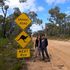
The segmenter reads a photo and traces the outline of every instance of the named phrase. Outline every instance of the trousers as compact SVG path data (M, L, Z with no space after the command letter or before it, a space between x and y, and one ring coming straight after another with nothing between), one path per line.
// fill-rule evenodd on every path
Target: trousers
M43 59L45 59L45 54L46 54L46 57L49 59L49 54L48 54L47 47L41 48L42 57L43 57ZM46 53L44 54L44 53Z

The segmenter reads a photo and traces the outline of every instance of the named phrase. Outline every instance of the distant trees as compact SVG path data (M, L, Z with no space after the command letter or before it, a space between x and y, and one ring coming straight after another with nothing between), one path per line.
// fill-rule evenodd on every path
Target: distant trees
M70 16L65 13L63 13L61 12L59 7L55 6L57 7L52 8L48 11L50 15L49 22L51 23L46 24L46 30L44 30L48 33L46 34L50 36L62 37L60 38L65 37L69 37L70 35Z
M50 22L61 25L63 23L66 16L66 14L61 12L60 13L60 8L56 6L57 7L53 7L55 8L49 10L50 17L49 20Z

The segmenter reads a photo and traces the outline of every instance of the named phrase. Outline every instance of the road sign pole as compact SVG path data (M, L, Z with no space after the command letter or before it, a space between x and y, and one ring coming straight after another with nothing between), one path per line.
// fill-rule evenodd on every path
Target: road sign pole
M30 57L30 49L24 49L30 41L31 40L30 36L25 32L23 31L14 39L18 42L16 43L19 43L22 48L23 49L18 49L17 52L17 58L19 58ZM16 23L20 28L24 30L26 27L27 29L27 27L31 22L31 21L27 14L23 13L17 18L16 19L15 21ZM25 51L25 52L24 53L24 51Z

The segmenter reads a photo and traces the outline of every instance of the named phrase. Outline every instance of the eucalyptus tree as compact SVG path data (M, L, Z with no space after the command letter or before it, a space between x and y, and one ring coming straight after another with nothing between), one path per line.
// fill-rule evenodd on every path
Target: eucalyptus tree
M5 5L5 1L8 1L6 0L0 0L0 7L3 13L3 22L2 27L3 33L3 37L6 37L6 28L5 30L6 20L7 13L9 6L7 5Z
M34 24L38 24L41 25L43 21L40 19L38 17L37 13L33 11L30 11L28 14L29 18L32 20L32 24L30 25Z
M21 13L20 9L17 7L15 7L14 10L14 19L16 19Z
M3 15L0 15L0 25L3 21Z
M63 13L60 11L60 8L56 6L56 7L52 8L49 10L50 17L49 20L52 23L56 24L56 26L55 29L57 30L58 27L57 27L57 23L59 25L59 34L62 34L64 32L64 26L66 24L65 19L67 15L65 13ZM56 28L57 27L57 28Z

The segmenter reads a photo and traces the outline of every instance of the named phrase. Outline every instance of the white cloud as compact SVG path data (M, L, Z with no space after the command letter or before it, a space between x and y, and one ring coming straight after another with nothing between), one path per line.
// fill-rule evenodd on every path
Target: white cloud
M31 11L39 12L44 11L44 7L41 6L37 7L34 5L33 5L30 10Z
M38 7L38 11L43 11L44 9L44 7L40 6Z
M0 12L0 15L2 15L4 14Z
M32 31L33 32L37 31L42 30L42 27L38 24L33 24L30 28Z
M50 0L46 0L47 3L50 4L54 3L55 0L51 0L50 2Z
M27 0L27 2L21 3L20 4L19 0L9 0L9 2L6 2L7 6L8 4L10 8L14 8L17 7L22 11L26 10L27 8L27 10L31 8L31 7L35 5L35 0Z
M60 3L64 3L70 0L46 0L46 4L47 3L51 5L54 4L55 5Z
M27 0L26 2L22 3L19 2L19 0L9 0L9 2L6 2L7 6L8 4L11 9L12 9L16 7L18 7L21 11L22 12L25 10L33 11L38 12L39 10L39 12L44 10L45 9L41 6L37 7L35 1L37 0Z
M34 4L30 9L30 11L32 11L37 12L38 10Z

